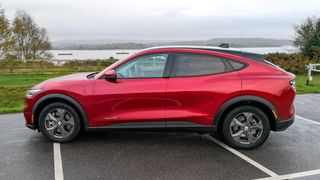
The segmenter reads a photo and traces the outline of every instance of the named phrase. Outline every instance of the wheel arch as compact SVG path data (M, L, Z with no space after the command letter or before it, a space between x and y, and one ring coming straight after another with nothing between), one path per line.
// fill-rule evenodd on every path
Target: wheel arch
M80 117L81 119L81 128L86 129L84 128L88 127L88 122L87 115L82 106L76 100L69 96L63 94L59 94L55 93L53 94L49 94L42 97L36 102L32 109L32 113L34 117L35 123L34 122L36 129L38 129L39 131L38 125L38 121L41 110L47 105L54 102L60 102L65 103L74 108Z
M272 103L262 97L249 95L245 95L243 96L239 96L231 99L225 102L219 109L216 114L214 118L214 126L218 127L218 131L220 131L221 133L222 126L224 119L229 112L233 109L237 107L247 105L251 105L258 108L264 112L267 116L269 120L270 124L271 130L275 130L276 125L276 121L278 121L279 116L277 110Z

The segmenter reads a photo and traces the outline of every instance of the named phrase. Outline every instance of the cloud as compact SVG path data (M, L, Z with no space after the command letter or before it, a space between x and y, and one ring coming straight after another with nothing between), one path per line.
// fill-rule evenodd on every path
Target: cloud
M23 9L29 12L35 19L40 26L46 27L52 40L71 39L99 39L108 38L124 40L145 40L149 39L164 40L180 40L207 39L215 37L256 37L279 38L291 38L293 35L293 25L299 23L308 16L313 15L319 15L320 9L320 1L316 0L309 0L308 3L298 0L230 0L218 1L214 0L180 1L164 0L160 1L144 0L133 1L127 0L108 1L94 0L27 0L7 0L1 3L5 9L8 16L12 18L17 9Z

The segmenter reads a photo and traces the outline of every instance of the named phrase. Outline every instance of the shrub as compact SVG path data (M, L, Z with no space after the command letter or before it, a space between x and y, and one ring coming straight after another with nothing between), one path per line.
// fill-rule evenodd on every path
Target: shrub
M0 74L13 73L46 73L69 72L79 72L100 71L115 62L116 62L116 59L112 58L108 58L110 59L100 60L101 59L95 60L71 60L63 61L60 63L56 61L44 60L25 60L25 61L13 59L8 59L0 60Z
M306 65L313 62L311 60L299 53L292 54L282 53L269 53L271 54L266 54L265 57L267 60L279 66L287 71L297 74L302 74L306 71L305 66Z
M320 18L318 17L308 17L302 24L295 26L295 35L294 40L293 42L295 46L299 47L300 50L303 55L310 58L310 59L314 59L314 61L319 62L320 54Z

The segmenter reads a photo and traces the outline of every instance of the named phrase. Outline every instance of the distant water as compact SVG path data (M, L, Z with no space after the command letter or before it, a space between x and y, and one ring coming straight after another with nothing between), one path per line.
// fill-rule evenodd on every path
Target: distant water
M120 60L125 58L132 54L136 53L141 50L131 50L120 49L116 50L52 50L50 51L55 59L62 60L87 60L104 59L108 59L109 57L113 57ZM237 48L237 49L244 51L262 54L279 52L288 53L292 53L298 50L295 47L291 46L283 46L281 47L268 47L246 48Z

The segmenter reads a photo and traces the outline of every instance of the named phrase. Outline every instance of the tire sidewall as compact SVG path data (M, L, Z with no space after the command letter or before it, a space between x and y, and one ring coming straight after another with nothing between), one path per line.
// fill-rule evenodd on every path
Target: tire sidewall
M252 149L256 148L260 146L266 141L269 136L270 132L270 123L268 118L265 113L261 110L255 107L251 106L241 106L234 109L228 113L223 123L223 135L225 140L231 147L239 149ZM230 132L230 126L233 118L244 112L249 112L253 113L257 116L259 117L262 122L263 126L263 131L260 137L255 143L249 144L242 144L233 139Z
M78 113L70 106L66 104L57 102L58 103L53 103L46 106L41 112L39 116L38 125L40 132L47 138L52 141L62 143L70 142L77 138L78 134L79 134L81 125L80 124L80 119ZM70 114L71 113L74 119L74 128L72 132L68 137L62 138L57 138L53 136L48 133L45 127L45 118L49 112L55 108L59 108L67 110Z

